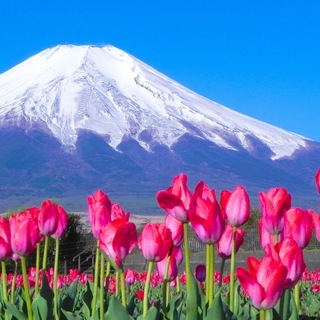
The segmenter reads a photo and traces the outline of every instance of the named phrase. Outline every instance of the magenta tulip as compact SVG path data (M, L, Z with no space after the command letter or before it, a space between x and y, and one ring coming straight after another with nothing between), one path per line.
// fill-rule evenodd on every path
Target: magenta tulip
M249 269L249 271L242 267L238 267L237 272L237 277L245 292L250 298L254 307L258 309L266 310L274 307L278 301L282 294L287 276L287 268L283 265L269 256L265 256L261 261L254 257L248 257L247 261Z
M29 254L34 251L37 245L41 238L40 232L37 219L33 217L29 214L25 212L22 212L12 216L11 215L9 220L11 233L11 243L12 249L14 253L20 256L25 256Z
M264 227L270 234L277 235L283 231L284 225L284 215L287 210L291 208L291 196L286 189L282 188L272 188L266 193L259 192L259 197Z
M121 219L117 219L104 226L101 230L99 240L99 248L108 256L120 267L122 266L122 263L126 256L131 253L135 246L137 242L137 232L135 224Z
M315 176L316 185L319 193L320 195L320 167Z
M130 213L125 213L125 212L121 206L117 203L113 203L111 207L111 221L118 219L120 219L124 220L128 222L130 217Z
M215 197L212 196L206 197L206 195L213 195L213 193L207 192L203 194L199 193L195 193L190 203L189 214L189 219L194 230L197 235L202 243L208 244L212 244L217 242L220 238L223 232L225 227L225 223L220 210L220 207Z
M243 187L239 186L233 190L228 199L226 205L225 210L228 221L230 225L237 227L241 226L247 222L250 216L250 202L249 197L246 191Z
M310 211L313 222L313 223L315 230L315 234L317 241L319 241L320 243L320 215L315 212L311 210L312 211Z
M55 239L61 239L65 234L67 230L68 224L68 216L66 212L61 206L57 206L58 214L58 224L56 230L52 235L51 237Z
M231 194L231 192L227 190L222 190L220 194L220 204L222 215L225 221L226 220L228 219L228 218L226 214L226 206Z
M192 195L187 186L187 176L184 174L180 174L173 179L173 186L165 190L159 191L156 196L159 206L178 220L184 222L188 222L188 211L191 198Z
M125 271L125 282L127 286L128 286L132 285L135 281L135 271L129 268Z
M232 249L233 228L231 225L227 225L220 239L217 244L217 247L219 256L225 259L229 259L231 257ZM242 229L238 228L236 229L235 240L235 247L236 253L244 242L244 237L245 233Z
M278 243L274 246L268 244L264 249L267 255L271 256L277 261L286 267L288 271L287 276L285 282L285 288L293 288L297 284L306 268L303 255L303 249L299 247L295 241L291 238L285 238L283 241Z
M172 216L173 215L167 214L165 218L165 223L166 227L170 229L172 238L173 246L179 246L182 244L184 235L183 232L183 223Z
M41 233L46 236L50 236L55 233L56 229L57 229L59 220L59 216L58 205L54 203L53 203L49 200L43 202L40 211L38 218L39 228Z
M156 223L155 224L147 223L143 229L138 243L139 247L142 252L145 259L149 261L158 262L164 259L167 255L172 246L171 232L169 228L167 228L164 224Z
M195 276L198 282L199 281L201 283L205 281L206 277L206 266L202 264L199 265L198 264L195 270Z
M12 257L13 253L11 246L11 234L9 221L6 218L2 217L0 219L0 260L4 260Z
M304 248L308 245L312 237L313 227L313 222L311 214L311 210L305 210L298 208L290 208L285 214L285 219L284 236L293 238L295 240L299 247Z
M258 225L259 229L259 236L261 247L263 248L268 244L275 245L275 240L274 235L270 234L265 228L263 222L264 220L261 218L259 221ZM281 232L278 236L278 241L282 241L284 238L284 232Z
M171 281L177 277L178 273L178 267L181 263L183 259L183 255L182 251L180 247L173 247L173 248L170 253L170 255L166 257L162 260L156 263L157 270L161 278L166 280ZM166 277L167 259L170 259L167 272L167 276Z
M88 196L88 214L93 236L97 239L99 238L100 231L102 227L104 227L107 223L111 222L111 203L107 195L100 190L97 190L93 196L91 195Z

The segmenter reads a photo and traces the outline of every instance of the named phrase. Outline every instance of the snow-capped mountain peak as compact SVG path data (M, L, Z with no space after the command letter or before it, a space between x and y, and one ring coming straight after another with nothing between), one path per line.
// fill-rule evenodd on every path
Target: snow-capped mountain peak
M80 130L88 130L103 136L114 149L127 137L131 137L147 150L151 149L155 142L171 147L175 143L185 134L208 140L222 147L234 150L244 149L253 154L255 141L259 141L267 148L271 150L271 158L276 159L291 155L297 150L306 146L306 138L243 115L194 93L130 55L112 46L99 47L66 45L48 49L34 56L6 72L0 75L0 126L23 126L27 128L37 124L51 133L67 147L74 147Z

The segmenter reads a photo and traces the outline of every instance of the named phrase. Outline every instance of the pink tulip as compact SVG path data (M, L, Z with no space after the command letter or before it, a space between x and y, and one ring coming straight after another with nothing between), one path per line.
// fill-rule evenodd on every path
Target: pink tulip
M287 268L270 256L266 256L260 261L254 257L248 257L247 261L249 269L249 271L242 267L238 267L237 272L237 277L246 294L248 294L255 308L266 310L274 307L278 301L282 294L287 276Z
M221 257L225 259L229 259L231 257L232 249L233 228L231 225L227 225L220 239L217 244L218 253ZM244 241L244 237L245 233L242 229L238 228L236 230L235 240L236 248L235 246L236 252L237 252L243 243Z
M130 213L125 213L125 212L121 206L117 203L113 203L111 207L111 221L118 219L120 219L124 220L128 222L130 217Z
M225 209L228 221L228 223L234 226L238 227L246 223L250 216L250 202L249 197L246 191L243 187L239 186L232 191L230 196L227 201Z
M285 214L285 219L284 236L293 238L295 240L299 247L304 248L308 245L312 237L313 227L313 223L311 214L311 210L305 210L298 208L290 208Z
M34 251L37 245L41 238L40 232L37 219L36 219L26 212L22 212L10 217L10 221L9 219L11 234L11 243L12 249L14 253L20 256L25 256L29 254Z
M320 243L320 215L315 212L311 210L310 211L313 222L313 223L315 230L315 234L317 241L319 241Z
M179 246L182 244L184 235L183 232L183 223L172 216L173 215L167 214L165 218L165 223L166 227L170 229L172 238L173 246Z
M40 211L38 218L39 228L41 233L46 236L50 236L55 233L56 230L58 225L59 220L59 216L58 205L53 203L49 200L43 202Z
M173 247L172 251L171 251L169 256L166 257L162 260L156 263L157 270L161 278L166 280L171 281L177 277L178 273L178 267L180 263L181 263L183 259L183 255L182 251L180 247ZM167 266L167 259L170 259L168 267L167 276L165 278L165 274Z
M259 236L261 247L263 248L268 244L275 245L275 240L274 235L270 234L265 228L263 222L264 220L261 218L259 221L258 225L259 229ZM284 238L284 234L282 231L278 236L278 241L282 241Z
M318 190L319 195L320 193L320 167L315 176L316 185Z
M220 196L220 204L222 215L225 221L226 220L228 219L228 218L226 214L226 206L231 194L231 192L227 190L222 190Z
M52 238L57 239L61 239L65 234L67 230L68 224L68 216L66 212L61 206L57 206L58 214L58 224L56 230L52 236Z
M261 192L259 193L259 197L261 208L263 220L263 224L266 230L271 234L276 235L282 232L284 227L284 215L287 210L291 208L291 196L286 189L282 188L271 188L266 194Z
M202 189L207 191L202 193L196 191L190 203L189 214L189 219L195 232L203 244L212 244L217 242L220 238L223 232L225 225L225 223L220 210L220 207L215 197L213 189L210 193L207 186L202 184Z
M138 243L139 247L143 254L146 260L151 261L158 262L164 259L167 255L172 246L172 242L170 229L163 224L157 223L153 224L147 223L143 229Z
M281 242L277 243L274 247L272 245L268 244L264 249L267 255L271 256L277 261L286 267L288 271L287 276L285 282L285 288L292 288L297 284L306 268L303 255L303 251L292 238L286 238Z
M10 226L9 222L6 218L2 217L0 219L0 260L4 260L12 257L13 252L11 246L11 237Z
M93 236L97 239L99 238L100 231L102 227L104 227L107 223L111 222L111 203L107 195L102 192L104 191L98 190L93 196L91 195L88 196L88 214Z
M188 211L191 198L192 195L187 186L187 176L184 174L180 174L173 179L173 186L165 190L159 191L156 196L159 206L178 220L184 222L188 222Z
M125 271L125 282L127 286L128 286L132 285L135 281L135 271L129 268Z
M131 253L135 246L137 242L137 233L135 224L131 222L127 222L121 219L117 219L104 226L101 230L99 240L99 248L107 254L110 258L114 260L116 264L120 267L122 266L122 263L126 256Z

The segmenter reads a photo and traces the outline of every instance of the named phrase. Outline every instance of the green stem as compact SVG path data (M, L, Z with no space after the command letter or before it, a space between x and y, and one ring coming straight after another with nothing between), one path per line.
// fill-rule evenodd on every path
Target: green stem
M185 262L186 280L186 288L188 293L191 292L191 277L190 258L189 240L188 231L188 223L184 223L183 225L184 231L184 254Z
M115 275L116 279L115 277L116 288L115 295L118 296L119 294L119 273L117 270Z
M53 287L54 297L54 311L55 319L58 320L59 320L58 307L58 298L57 281L58 277L59 261L60 242L60 240L59 239L55 239L55 252L54 271Z
M168 293L168 274L170 263L171 256L169 254L168 257L166 259L166 264L164 276L163 283L163 312L165 316L167 314L167 310L169 298Z
M38 294L39 290L39 278L40 262L40 255L41 243L38 243L36 249L36 266L35 283L35 294Z
M209 244L207 244L205 245L206 251L206 275L205 280L206 296L206 300L207 304L209 302L210 288L210 276L211 272L210 253L210 249Z
M105 268L105 260L104 255L101 251L100 260L100 319L104 319L104 290Z
M214 277L215 267L215 248L214 244L211 244L211 266L212 264L211 269L212 278L211 289L211 295L209 301L209 305L212 305L214 299L215 289Z
M47 260L48 252L49 240L49 236L45 236L45 243L43 257L43 263L42 267L43 271L45 271L47 267Z
M295 285L294 290L294 301L295 301L298 313L300 312L300 282L299 282Z
M261 320L265 320L266 311L262 309L261 308L259 315L260 315L259 319Z
M286 320L288 316L289 305L290 295L290 289L284 289L284 290L281 297L280 302L280 308L279 313L281 317L281 319Z
M232 250L230 266L230 294L229 307L232 312L234 311L234 296L235 292L234 288L235 276L235 240L236 232L236 228L234 225L233 229L232 244Z
M180 288L180 279L178 275L176 278L176 290L177 294L179 294L181 289Z
M148 310L148 293L150 285L151 276L154 265L154 263L153 261L149 261L148 264L147 278L146 279L144 291L143 308L143 318L145 318Z
M33 314L32 309L30 296L28 278L27 280L27 275L26 258L23 256L21 256L21 263L23 279L25 295L25 299L27 306L27 308L28 320L33 320Z
M15 287L17 274L18 264L17 260L16 262L15 260L15 266L13 278L11 286L11 290L10 303L13 304L14 302Z
M100 256L99 258L100 253L99 246L99 242L98 240L97 244L95 260L94 280L93 296L92 305L91 304L92 310L92 314L93 316L96 312L96 307L98 291L98 287L99 271L99 262Z
M125 278L123 270L120 274L121 288L122 302L122 304L126 309L127 305L127 298L126 294L128 293L126 293Z
M6 265L5 261L1 261L2 277L2 283L3 299L4 301L8 301L7 290L7 278Z

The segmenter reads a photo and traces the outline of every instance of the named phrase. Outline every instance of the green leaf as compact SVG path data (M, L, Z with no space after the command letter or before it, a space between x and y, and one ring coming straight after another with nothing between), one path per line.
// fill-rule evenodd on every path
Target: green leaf
M198 286L196 282L192 272L191 271L190 266L188 266L190 275L190 293L189 291L187 292L186 301L186 320L194 320L198 319L199 312L198 309L199 304L200 300Z
M65 311L69 311L71 312L74 310L78 300L79 300L78 287L78 279L76 279L67 290L65 298L62 300L61 304L61 308L65 310Z
M83 303L82 306L81 310L84 315L85 315L86 319L89 319L92 312L91 305L92 305L93 295L91 285L89 281L87 281L86 288L82 296ZM94 307L96 307L95 305Z
M28 320L27 316L18 310L17 309L15 306L10 303L6 301L3 301L4 305L4 307L6 314L14 316L17 320Z
M181 316L183 303L181 294L177 295L170 300L169 306L169 310L166 315L167 319L173 320L180 319Z
M121 303L117 297L114 296L110 298L110 301L108 309L106 313L106 319L109 320L121 319L122 320L133 320L133 319L129 314L127 310Z
M148 311L145 317L144 318L141 314L137 319L138 320L157 320L159 317L159 310L154 306L152 306ZM179 319L178 317L177 319Z
M64 315L67 320L82 320L84 319L80 316L76 314L62 309L61 311L63 315ZM88 319L90 318L85 318Z
M291 314L289 320L297 320L299 317L297 307L295 301L293 297L293 294L291 297Z

